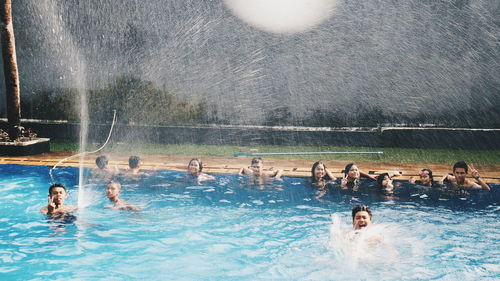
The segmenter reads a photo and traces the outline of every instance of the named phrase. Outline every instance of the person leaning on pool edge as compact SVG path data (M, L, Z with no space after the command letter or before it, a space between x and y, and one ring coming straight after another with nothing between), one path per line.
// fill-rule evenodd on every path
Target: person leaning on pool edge
M329 169L327 169L326 165L320 161L316 161L313 165L311 169L311 182L316 183L328 181L334 181L337 179L336 178Z
M255 177L266 177L270 178L273 177L276 179L280 179L283 174L283 170L279 169L275 171L265 170L264 169L263 163L263 159L259 157L258 157L251 159L251 166L241 168L238 173L240 175L249 175Z
M408 183L418 185L430 187L434 186L434 180L432 170L426 168L419 171L419 180L416 180L413 176L409 178Z
M344 176L341 181L341 187L344 188L348 188L358 186L361 177L365 177L373 181L377 180L377 178L373 176L363 172L359 169L355 163L350 163L345 166L344 171Z
M453 169L453 175L446 175L440 180L439 184L444 184L444 181L447 180L455 186L466 188L473 188L475 189L482 188L486 190L490 190L490 188L481 178L479 173L472 164L468 165L465 161L461 161L454 164ZM470 169L472 173L473 178L477 180L479 184L469 180L466 177Z
M57 218L62 217L76 210L77 208L76 206L64 205L64 202L67 196L66 188L63 184L55 183L49 187L48 202L47 206L44 207L40 210L42 213L52 217L53 218Z

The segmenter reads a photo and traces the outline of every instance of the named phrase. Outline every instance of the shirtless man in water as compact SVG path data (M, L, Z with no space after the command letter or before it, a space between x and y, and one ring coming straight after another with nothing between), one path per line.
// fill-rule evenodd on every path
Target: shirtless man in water
M380 231L378 231L372 227L372 213L369 207L364 205L357 205L352 210L352 215L354 231L348 233L347 237L350 242L355 242L355 244L362 243L367 248L362 248L364 258L373 258L377 259L377 257L389 259L386 261L395 261L399 253L390 242L386 240ZM379 256L370 254L369 253L368 249L382 249L382 252L388 255Z
M372 225L372 220L371 222L372 217L372 213L368 206L364 206L358 205L357 206L353 208L352 212L353 226L356 231L369 226Z
M136 212L141 210L140 208L127 201L120 198L119 197L119 196L121 192L121 184L117 182L112 181L107 185L106 190L106 194L109 200L114 203L114 205L108 208L123 210L136 211Z
M115 166L109 166L108 163L108 159L105 155L101 155L96 158L95 162L97 167L92 170L92 177L96 179L105 180L111 180L114 176L118 174L119 172L118 168Z
M152 174L158 173L154 170L151 170L141 169L141 166L142 162L139 156L130 156L128 161L129 163L129 168L123 171L122 171L121 175L123 179L128 180L136 180L136 181L140 180L144 177L148 177L154 175Z
M77 209L77 206L64 205L64 202L67 196L66 188L61 184L56 183L49 187L48 204L40 210L43 214L47 215L53 218L61 218L68 214Z
M468 188L472 188L477 189L481 188L486 190L490 190L490 188L481 178L478 171L474 167L472 164L468 165L463 161L461 161L454 164L453 169L453 175L446 175L440 180L439 184L444 184L444 181L447 180L455 186L467 189ZM478 183L477 183L466 178L470 169L473 177Z
M264 177L269 178L273 177L276 179L280 179L283 174L283 170L279 169L275 171L265 170L264 169L263 163L263 159L259 157L257 158L253 158L251 161L251 166L242 168L239 171L239 175L249 175L255 177Z

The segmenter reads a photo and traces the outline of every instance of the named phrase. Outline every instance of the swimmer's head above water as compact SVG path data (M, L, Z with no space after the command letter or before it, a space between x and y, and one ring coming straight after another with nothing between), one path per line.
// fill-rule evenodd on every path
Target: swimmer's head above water
M465 182L466 177L468 173L468 166L465 161L461 161L456 163L455 163L453 167L453 175L455 176L456 180L459 185L463 185Z
M364 206L358 205L352 209L353 227L357 230L370 226L372 223L371 218L372 220L372 213L368 206Z
M49 196L50 200L54 203L56 207L64 205L64 200L65 200L67 196L67 192L65 186L61 184L57 183L53 184L49 187Z
M421 184L424 185L430 186L432 185L432 181L434 180L432 171L429 169L423 169L419 172L419 176Z
M349 163L351 164L347 164L344 169L344 179L345 177L348 182L350 182L360 178L360 173L358 167L353 163Z
M130 156L129 159L129 166L132 170L133 169L139 168L140 164L140 157L138 156Z
M121 192L121 184L117 182L113 181L112 181L108 183L106 187L106 194L109 200L110 199L112 201L118 198L118 197Z
M383 173L379 175L377 179L377 183L378 187L384 189L388 190L392 190L394 187L393 182L389 174L387 173Z
M251 159L251 165L249 168L253 171L254 175L261 175L263 171L263 159L259 157L258 157Z
M311 177L314 181L318 181L323 179L323 178L326 174L326 166L320 161L318 161L314 163L311 170Z
M102 156L97 157L95 161L98 168L102 170L103 169L105 169L108 164L108 160L106 156L104 155L100 155Z
M203 164L200 158L193 158L189 161L188 165L187 170L189 174L193 176L197 176L202 172L203 168Z

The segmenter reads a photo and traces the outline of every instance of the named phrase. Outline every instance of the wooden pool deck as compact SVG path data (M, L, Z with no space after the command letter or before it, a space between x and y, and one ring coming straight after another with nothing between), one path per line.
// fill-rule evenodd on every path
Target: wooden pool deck
M377 174L385 172L399 172L403 174L397 178L405 180L412 176L417 176L418 171L424 168L428 168L432 170L434 175L434 179L437 180L445 174L451 172L452 165L436 164L387 163L369 162L355 162L362 171L372 174ZM249 166L252 157L203 157L204 172L214 174L237 173L240 168ZM139 155L142 161L141 168L148 169L164 169L180 171L185 171L188 163L192 156L167 155ZM306 160L292 160L273 158L264 158L264 167L267 169L284 169L284 176L297 177L307 177L311 175L311 167L314 161ZM0 164L12 164L46 166L53 166L62 159L73 155L72 153L50 152L38 155L12 157L0 156ZM485 181L489 183L500 184L500 165L495 165L483 166L477 165L476 167ZM128 167L128 159L129 155L121 154L112 154L108 156L110 165L115 165L123 169ZM341 177L343 169L350 161L323 161L336 177ZM100 154L87 154L82 161L85 168L95 168L95 158ZM79 156L68 160L60 164L61 167L67 166L78 167L80 161Z

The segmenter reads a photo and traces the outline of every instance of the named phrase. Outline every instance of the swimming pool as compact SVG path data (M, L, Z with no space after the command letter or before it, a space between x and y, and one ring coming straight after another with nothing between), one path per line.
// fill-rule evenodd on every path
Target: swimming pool
M499 185L493 186L491 192L481 191L451 196L436 196L417 189L403 189L397 196L388 197L361 189L357 192L335 189L318 199L316 190L308 186L303 178L287 178L264 185L251 184L236 175L217 175L217 181L201 184L181 181L183 173L164 170L142 182L123 182L122 198L141 206L144 210L138 213L105 209L109 203L104 194L104 183L91 183L86 186L92 204L76 213L77 220L70 222L50 221L38 211L46 205L47 191L50 180L48 167L12 165L0 165L0 262L0 275L2 280L98 280L136 280L347 280L409 280L420 279L451 280L494 280L500 277L498 240L500 236L499 211ZM360 203L370 205L374 214L373 219L386 240L395 248L398 254L384 261L369 249L350 249L348 253L341 241L335 240L340 232L351 229L350 211L353 206ZM72 168L56 169L56 180L66 185L69 192L68 204L77 204L78 169Z

